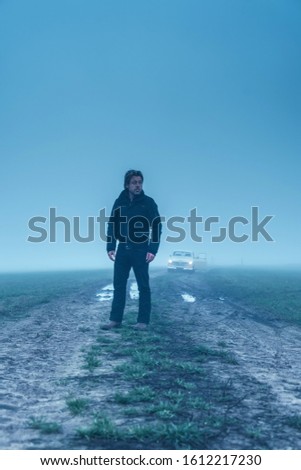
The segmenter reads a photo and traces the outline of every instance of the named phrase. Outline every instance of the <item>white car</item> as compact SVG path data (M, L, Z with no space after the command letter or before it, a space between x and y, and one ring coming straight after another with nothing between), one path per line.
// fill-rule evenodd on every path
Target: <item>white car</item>
M176 270L182 270L189 271L193 272L195 269L195 261L193 252L189 251L174 251L170 256L168 262L168 269L169 271Z

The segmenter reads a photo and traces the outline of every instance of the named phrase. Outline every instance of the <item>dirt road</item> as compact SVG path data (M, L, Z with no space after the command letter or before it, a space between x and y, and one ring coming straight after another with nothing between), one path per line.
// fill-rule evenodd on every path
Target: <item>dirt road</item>
M301 410L301 363L300 358L301 328L278 321L266 321L260 313L234 303L229 299L220 298L206 283L206 275L201 280L185 278L179 275L172 281L174 294L178 303L175 309L174 328L178 328L195 343L215 347L222 342L237 362L237 367L228 366L216 361L207 366L207 373L229 384L242 399L232 411L233 417L241 413L241 417L251 434L258 434L270 449L301 449L301 432L286 425L288 421L299 422ZM238 433L233 432L219 442L220 448L248 448L248 442ZM181 302L178 295L182 291L196 298L196 302L186 304L185 315L180 309Z
M256 435L264 448L277 449L301 449L301 431L289 423L295 420L299 426L301 403L301 364L300 357L301 329L281 322L264 322L259 313L234 304L228 299L221 299L206 283L206 276L178 275L156 272L152 279L154 307L159 309L161 304L166 306L165 319L175 343L181 335L182 344L201 344L211 348L222 347L234 359L235 365L217 361L210 361L204 365L207 375L213 383L225 383L237 397L236 405L228 410L234 424L226 434L219 437L214 444L215 449L237 449L252 448L252 436ZM97 294L110 280L104 280L103 285L52 302L32 309L29 316L20 320L3 323L0 333L0 380L1 384L0 401L0 449L57 449L86 448L85 441L73 443L74 436L78 427L82 426L85 418L71 415L66 403L72 397L84 396L94 405L104 404L108 396L113 392L103 378L106 373L112 379L113 363L100 365L102 378L97 373L90 375L84 367L84 357L88 348L96 340L99 324L107 320L110 307L110 299L100 302ZM40 432L42 422L59 423L59 432L48 434ZM250 439L241 433L241 422L248 429ZM129 300L130 309L136 307L137 300ZM162 279L169 288L162 290ZM240 424L235 424L238 416Z

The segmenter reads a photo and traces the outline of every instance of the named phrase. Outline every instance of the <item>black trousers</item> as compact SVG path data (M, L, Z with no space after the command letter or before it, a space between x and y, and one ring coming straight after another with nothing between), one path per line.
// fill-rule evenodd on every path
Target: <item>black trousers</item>
M139 308L137 322L148 324L150 320L151 304L151 295L149 283L149 263L146 262L146 255L147 251L144 249L119 245L117 251L114 266L114 278L113 282L114 288L114 294L111 311L110 318L111 321L122 322L126 299L126 292L127 282L131 268L133 268L137 283L139 292Z

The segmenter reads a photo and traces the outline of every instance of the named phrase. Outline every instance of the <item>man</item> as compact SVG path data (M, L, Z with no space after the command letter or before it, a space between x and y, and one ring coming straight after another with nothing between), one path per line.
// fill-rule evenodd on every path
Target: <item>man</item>
M131 268L133 268L139 291L139 307L137 323L134 328L138 330L145 330L150 321L151 303L151 295L149 283L149 263L153 261L158 250L159 246L162 227L157 206L154 200L146 195L142 188L144 179L141 171L129 170L124 176L124 189L114 203L108 226L107 237L107 252L109 257L114 263L114 295L111 309L110 322L101 328L108 330L121 327L126 299L126 290L127 282ZM118 247L116 252L117 240Z

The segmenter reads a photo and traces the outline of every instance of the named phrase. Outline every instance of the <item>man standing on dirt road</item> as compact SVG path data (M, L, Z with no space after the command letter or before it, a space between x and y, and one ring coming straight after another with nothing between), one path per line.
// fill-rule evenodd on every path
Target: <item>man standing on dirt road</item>
M124 176L124 189L114 203L107 229L107 252L109 257L114 263L114 295L111 309L110 322L102 327L105 331L121 327L126 299L126 290L127 282L131 268L133 268L139 291L139 307L137 323L134 328L138 330L146 330L150 320L151 304L151 293L149 283L149 265L154 259L159 247L162 226L157 206L154 200L145 194L142 188L144 179L140 170L129 170ZM118 247L116 252L117 240Z

